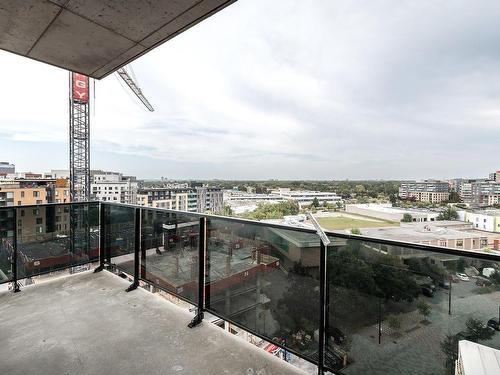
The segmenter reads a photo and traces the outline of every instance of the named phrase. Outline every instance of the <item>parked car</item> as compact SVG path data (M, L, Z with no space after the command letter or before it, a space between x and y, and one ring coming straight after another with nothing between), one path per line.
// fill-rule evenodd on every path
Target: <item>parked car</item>
M436 289L435 285L431 284L424 284L420 286L423 287L431 289L433 293L437 290Z
M428 297L432 297L434 296L434 292L431 287L426 286L422 286L421 290L423 295Z
M459 283L460 281L460 279L455 275L450 275L449 278L452 283Z
M492 328L496 330L496 331L500 331L500 322L498 318L492 318L487 322L487 326Z
M450 282L448 281L443 281L445 280L441 281L438 284L440 287L447 290L450 289Z
M458 273L456 274L458 278L462 281L466 281L466 282L470 281L469 276L464 273Z

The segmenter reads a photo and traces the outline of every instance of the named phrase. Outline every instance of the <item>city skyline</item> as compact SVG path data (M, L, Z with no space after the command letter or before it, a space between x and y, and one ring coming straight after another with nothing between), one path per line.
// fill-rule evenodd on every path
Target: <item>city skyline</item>
M410 179L468 177L485 177L499 166L489 159L497 152L500 133L500 88L499 56L495 44L500 32L496 25L500 8L494 1L484 1L481 7L470 1L432 4L399 3L388 11L382 2L370 2L361 8L344 1L333 5L328 2L273 4L254 2L240 1L135 62L133 66L141 87L157 110L153 115L136 106L114 76L96 83L95 115L91 120L91 169L117 170L143 178L202 179ZM0 158L16 163L18 170L68 169L68 72L1 51L3 68L0 73L5 89L0 94L4 107L0 116ZM457 146L468 139L469 151Z

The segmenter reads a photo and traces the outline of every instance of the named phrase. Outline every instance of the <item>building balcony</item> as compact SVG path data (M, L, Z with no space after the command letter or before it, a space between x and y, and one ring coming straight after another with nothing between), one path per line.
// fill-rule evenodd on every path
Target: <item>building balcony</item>
M138 206L95 202L0 208L0 279L4 289L0 294L0 363L5 374L51 373L112 374L160 373L165 374L296 374L329 372L339 374L454 374L460 340L467 340L500 349L500 273L499 257L490 253L458 250L343 234L327 233L330 243L325 247L315 231L245 220Z

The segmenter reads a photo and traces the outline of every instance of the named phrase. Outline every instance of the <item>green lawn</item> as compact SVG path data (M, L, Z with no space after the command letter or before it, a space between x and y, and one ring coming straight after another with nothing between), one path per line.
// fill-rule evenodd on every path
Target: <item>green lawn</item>
M339 217L323 217L317 218L318 223L327 230L339 230L343 229L364 228L382 227L395 226L399 226L400 224L395 222L387 221L371 221L367 220L355 219L348 217L341 216Z

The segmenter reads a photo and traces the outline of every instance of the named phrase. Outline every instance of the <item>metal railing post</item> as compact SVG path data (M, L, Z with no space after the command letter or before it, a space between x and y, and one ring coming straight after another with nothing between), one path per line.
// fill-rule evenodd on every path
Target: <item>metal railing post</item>
M134 212L135 216L134 224L135 228L134 255L134 278L133 283L126 289L126 293L136 289L139 285L139 277L140 267L139 267L141 247L141 209L136 207Z
M320 303L319 340L318 363L318 375L323 375L324 371L325 333L327 315L326 317L327 305L325 301L326 293L326 247L322 241L320 241Z
M104 208L102 203L99 203L99 266L94 270L94 274L103 270L105 266L105 213Z
M13 292L15 293L20 292L20 289L18 281L18 264L17 260L18 256L17 245L17 210L15 207L13 210L13 217L14 223L13 230L12 251L13 249L12 262L13 285Z
M199 252L198 259L199 267L198 274L199 278L198 283L198 307L196 316L192 320L188 325L189 328L193 328L201 323L204 317L204 311L205 307L204 303L205 281L205 268L206 246L206 222L207 224L206 217L201 217L199 223L200 227L199 238Z

